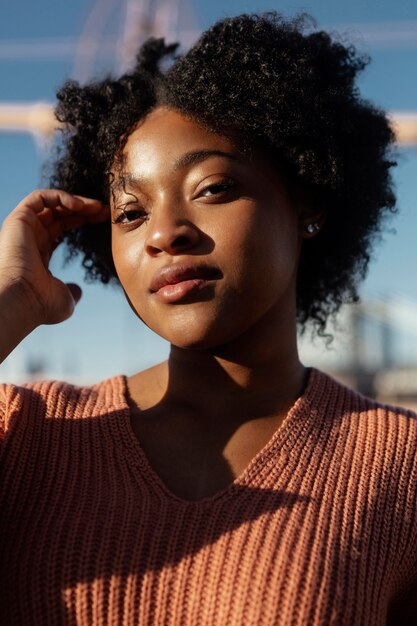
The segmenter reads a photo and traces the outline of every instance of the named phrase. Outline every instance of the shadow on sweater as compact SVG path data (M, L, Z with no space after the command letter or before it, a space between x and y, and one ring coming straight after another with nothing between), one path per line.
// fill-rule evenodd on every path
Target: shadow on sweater
M145 457L139 454L132 433L121 428L121 420L129 418L121 411L108 412L97 417L84 416L80 419L65 419L65 406L56 411L62 414L58 419L48 410L43 399L33 389L24 389L25 401L10 417L10 427L0 449L0 584L3 594L12 593L40 575L50 588L71 589L78 583L114 576L144 575L179 563L200 552L207 546L223 541L226 552L229 537L239 531L243 545L248 530L263 533L274 521L274 514L283 508L290 514L292 507L301 507L297 514L305 516L311 499L304 494L274 489L274 459L270 458L261 467L266 474L261 487L236 482L212 497L197 502L182 500L169 493L150 468ZM269 544L268 549L273 559L274 545ZM276 542L281 540L277 531Z

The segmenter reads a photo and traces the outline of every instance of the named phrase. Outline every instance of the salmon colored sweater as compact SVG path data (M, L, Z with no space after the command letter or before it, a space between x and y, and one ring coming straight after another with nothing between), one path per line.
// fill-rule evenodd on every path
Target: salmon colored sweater
M9 385L1 387L1 422L4 434L0 449L0 625L5 626L134 626L413 626L417 625L417 416L402 409L382 406L347 389L317 370L311 370L308 386L273 437L229 487L211 497L191 503L170 493L150 466L130 424L125 377L119 376L87 389L56 382L39 383L21 388Z

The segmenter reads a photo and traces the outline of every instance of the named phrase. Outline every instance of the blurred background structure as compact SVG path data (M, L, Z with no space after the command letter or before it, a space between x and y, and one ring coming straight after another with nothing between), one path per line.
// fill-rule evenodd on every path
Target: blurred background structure
M318 366L368 394L385 400L417 407L417 82L414 78L417 52L417 6L413 0L373 0L336 3L332 0L268 0L213 0L209 3L198 0L73 0L70 4L59 0L16 0L4 4L0 11L0 153L2 157L0 195L0 216L1 220L31 189L47 184L42 175L42 163L48 158L56 126L53 114L54 92L65 79L72 78L83 83L109 73L118 74L129 69L139 46L148 36L164 36L169 41L180 41L183 49L187 49L202 31L217 19L242 12L276 10L289 17L305 9L316 18L318 26L337 33L371 56L373 61L364 73L360 85L364 96L389 111L398 141L398 166L396 176L400 213L391 223L377 251L362 291L362 303L344 309L329 332L335 336L329 347L324 340L306 335L299 340L304 363ZM59 326L38 328L0 367L0 380L17 382L37 377L62 378L88 384L121 371L128 374L157 362L166 356L169 347L140 323L126 305L120 289L96 285L83 285L84 296L73 317ZM58 250L53 260L52 270L68 281L82 282L82 272L75 264L62 269L62 252Z

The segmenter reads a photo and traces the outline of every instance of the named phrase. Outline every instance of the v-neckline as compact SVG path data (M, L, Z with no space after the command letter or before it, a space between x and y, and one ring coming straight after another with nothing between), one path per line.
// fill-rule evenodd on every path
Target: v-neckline
M303 394L295 401L281 424L264 446L254 456L241 473L224 488L209 496L199 499L186 499L172 492L151 465L138 437L134 431L131 422L131 409L128 402L128 380L124 374L113 378L115 397L115 409L117 409L116 426L118 431L118 439L123 446L126 458L134 474L143 487L143 477L155 489L168 499L184 505L205 505L221 499L230 497L243 487L260 488L263 471L273 458L277 468L288 469L288 464L297 462L297 454L296 449L300 450L307 438L314 424L317 414L313 409L318 378L326 376L318 370L310 367L308 375L307 384Z

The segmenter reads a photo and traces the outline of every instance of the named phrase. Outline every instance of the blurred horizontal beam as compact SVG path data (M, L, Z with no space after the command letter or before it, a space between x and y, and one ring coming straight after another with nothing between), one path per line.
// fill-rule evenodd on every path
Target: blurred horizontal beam
M36 103L0 103L0 131L17 132L29 132L38 135L52 135L59 126L59 123L55 118L53 111L53 105L45 102L38 102Z
M396 135L397 141L400 145L408 146L417 145L417 112L392 112L390 115L392 127Z
M324 29L332 34L334 33L337 41L341 34L344 40L348 40L361 50L368 48L372 50L394 50L415 49L417 46L417 20L400 20L348 23L344 23L328 24L324 25Z
M38 39L26 39L4 40L0 42L0 59L2 62L7 61L20 60L29 61L37 59L45 59L56 60L60 58L67 58L73 56L80 44L76 38L40 38ZM114 53L117 43L117 39L106 39L103 45L103 51L109 55ZM87 55L91 49L96 49L98 42L97 40L86 40L82 42L82 48Z
M100 46L100 52L106 56L113 56L118 44L118 39L112 35L103 38L87 37L81 39L74 37L59 37L4 39L0 42L0 61L47 59L53 61L59 58L71 58L75 53L88 55L91 50L95 50ZM400 49L417 47L417 20L405 20L403 21L392 21L324 24L324 28L331 33L340 33L345 37L349 37L356 45L380 49ZM180 29L181 38L185 35L188 40L193 41L201 34L201 30L195 29L184 31Z
M52 104L44 102L36 103L0 103L0 131L19 132L28 132L38 135L52 135L59 125L54 116ZM417 112L392 112L390 115L391 123L397 138L398 144L406 146L412 146L417 145Z
M112 59L120 45L120 41L115 37L99 37L101 38L88 37L81 39L68 37L64 38L24 39L13 39L0 41L0 62L26 61L47 60L54 62L55 61L67 58L72 59L75 54L82 56L89 56L92 52L94 53L99 49L101 58ZM196 40L202 31L195 29L180 29L179 36L182 43L191 43ZM142 41L138 38L138 44Z

